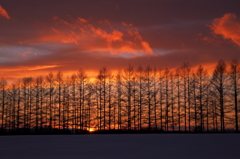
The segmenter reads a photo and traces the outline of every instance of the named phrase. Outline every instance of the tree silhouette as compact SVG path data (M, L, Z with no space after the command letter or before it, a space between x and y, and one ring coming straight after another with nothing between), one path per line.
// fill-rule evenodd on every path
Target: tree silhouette
M104 67L100 69L97 77L94 81L88 77L84 70L80 69L77 73L73 73L70 77L66 77L60 70L56 74L50 73L44 78L40 76L35 78L29 77L25 77L9 84L5 79L0 79L0 114L1 134L62 133L84 133L90 130L94 129L100 132L113 131L141 131L172 132L176 131L205 132L219 132L234 131L239 132L239 108L238 104L239 100L240 65L236 60L232 61L229 69L224 61L220 60L212 74L208 74L207 69L201 66L191 68L186 62L179 68L170 70L167 68L163 70L150 66L144 67L139 66L136 70L130 65L123 70L119 70L116 75Z
M238 88L240 77L240 66L238 61L237 60L233 60L231 64L230 76L233 89L234 104L235 116L235 128L237 133L239 131L238 124L238 103L239 97L238 99L239 93L239 86Z
M217 90L219 102L220 110L220 116L221 128L221 132L224 132L225 130L225 117L224 108L225 110L224 101L225 87L225 83L227 79L226 70L226 65L224 61L222 60L220 60L217 65L213 73L213 76L211 82L215 87L216 91Z

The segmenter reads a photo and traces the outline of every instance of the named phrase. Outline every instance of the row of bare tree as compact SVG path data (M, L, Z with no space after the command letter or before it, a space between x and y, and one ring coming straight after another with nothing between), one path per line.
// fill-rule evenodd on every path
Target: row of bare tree
M181 68L173 70L165 69L158 69L149 66L145 68L139 67L135 69L130 65L125 69L114 75L106 68L100 69L98 76L94 79L90 79L85 72L81 69L70 77L64 77L61 71L56 74L49 73L46 77L40 76L36 78L28 77L21 79L14 83L8 84L3 78L0 82L0 100L1 104L0 111L0 123L1 133L19 132L30 133L56 132L63 131L79 132L87 130L96 130L100 131L109 130L130 130L167 131L204 132L212 132L239 131L238 124L240 80L240 64L236 61L232 61L228 68L225 62L220 60L217 64L213 73L209 74L201 65L196 69L191 68L188 64L184 63Z

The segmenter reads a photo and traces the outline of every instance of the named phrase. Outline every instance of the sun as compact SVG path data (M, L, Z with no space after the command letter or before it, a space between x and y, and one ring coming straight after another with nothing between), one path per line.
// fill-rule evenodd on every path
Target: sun
M96 130L93 128L89 128L88 131L90 132L94 132Z

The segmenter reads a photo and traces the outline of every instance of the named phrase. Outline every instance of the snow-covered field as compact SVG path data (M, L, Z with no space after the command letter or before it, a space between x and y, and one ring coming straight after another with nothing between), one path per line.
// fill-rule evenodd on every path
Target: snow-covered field
M143 159L196 159L240 159L240 134L113 134L90 134L86 135L46 135L16 136L0 136L0 159L70 159L72 158L81 159Z

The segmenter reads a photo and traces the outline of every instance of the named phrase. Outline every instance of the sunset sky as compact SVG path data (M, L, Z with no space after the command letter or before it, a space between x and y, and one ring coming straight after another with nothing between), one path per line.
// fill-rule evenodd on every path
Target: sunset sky
M183 62L189 62L192 67L201 64L207 67L213 67L216 62L221 59L229 61L240 57L240 0L211 0L207 1L201 0L113 0L43 0L39 1L27 0L0 0L0 77L4 77L10 79L20 78L26 76L45 75L51 71L54 72L61 70L66 74L74 72L81 68L94 75L102 66L114 70L125 68L130 64L136 67L140 65L144 66L148 65L160 68L173 68L180 67Z

